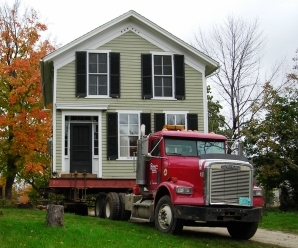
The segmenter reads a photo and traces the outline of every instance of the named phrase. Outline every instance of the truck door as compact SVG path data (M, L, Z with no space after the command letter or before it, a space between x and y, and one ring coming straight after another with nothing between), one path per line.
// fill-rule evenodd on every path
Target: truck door
M152 156L149 162L149 174L148 172L149 178L148 177L149 180L149 192L151 192L157 189L158 186L161 182L161 164L162 160L160 156L161 152L160 150L161 144L160 139L156 139L152 140L150 145L151 151L151 156Z

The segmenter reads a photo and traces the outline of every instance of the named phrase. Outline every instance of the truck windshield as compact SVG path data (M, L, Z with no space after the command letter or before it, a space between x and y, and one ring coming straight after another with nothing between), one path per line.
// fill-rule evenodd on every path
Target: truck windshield
M204 154L224 154L225 152L225 142L223 141L201 140L193 140L166 138L165 141L165 150L167 155L172 155L193 156L198 156Z

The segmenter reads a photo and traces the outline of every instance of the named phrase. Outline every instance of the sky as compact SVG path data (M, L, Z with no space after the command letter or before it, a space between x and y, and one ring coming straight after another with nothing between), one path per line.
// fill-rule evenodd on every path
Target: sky
M42 19L47 25L52 38L55 38L58 44L64 45L105 23L131 10L135 11L171 33L181 39L188 43L194 40L194 36L198 31L199 28L208 33L215 24L218 25L222 24L226 17L231 14L241 17L249 22L258 18L260 27L266 39L266 46L264 49L264 67L269 70L275 62L285 59L291 69L293 64L291 60L295 55L295 52L298 48L298 0L209 0L205 1L195 0L186 0L182 1L172 0L108 0L104 1L98 0L52 0L48 1L42 0L21 0L21 3L25 6L31 7L37 11ZM0 0L0 3L6 2L12 4L15 0Z

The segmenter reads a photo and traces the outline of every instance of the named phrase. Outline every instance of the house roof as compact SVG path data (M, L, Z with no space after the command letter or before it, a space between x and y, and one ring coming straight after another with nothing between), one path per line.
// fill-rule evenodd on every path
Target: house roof
M45 62L54 60L58 56L85 41L90 39L94 36L112 27L113 26L126 20L132 20L146 26L147 28L151 28L159 34L177 44L200 58L200 60L206 64L205 71L205 77L211 74L219 68L219 63L210 57L177 37L136 12L131 10L122 15L102 25L80 37L65 45L44 57L42 60Z

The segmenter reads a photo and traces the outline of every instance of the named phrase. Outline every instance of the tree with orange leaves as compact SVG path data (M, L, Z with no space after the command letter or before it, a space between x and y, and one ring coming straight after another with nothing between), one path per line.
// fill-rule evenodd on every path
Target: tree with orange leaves
M0 114L0 174L4 177L6 182L5 189L5 197L10 200L12 195L12 188L16 179L24 180L37 189L38 185L46 178L50 167L47 149L47 140L51 135L51 113L43 111L42 88L40 76L39 63L40 59L56 48L47 40L41 40L41 33L47 30L47 26L39 21L39 16L33 9L25 8L23 14L21 14L21 4L19 0L16 0L11 7L6 3L0 6Z

